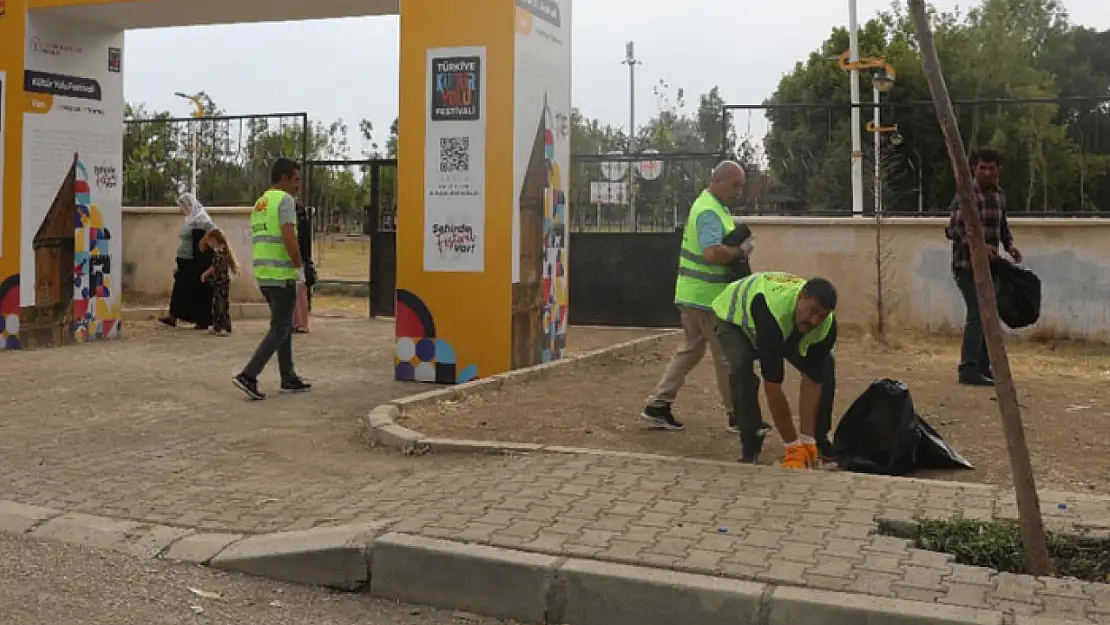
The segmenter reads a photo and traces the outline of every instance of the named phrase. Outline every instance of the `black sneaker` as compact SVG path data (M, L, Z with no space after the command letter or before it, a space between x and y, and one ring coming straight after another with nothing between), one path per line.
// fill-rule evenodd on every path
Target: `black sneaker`
M645 407L640 416L641 420L652 428L675 431L684 430L684 425L675 419L672 413L670 405L654 406L649 406Z
M967 373L960 373L958 376L958 382L960 385L973 386L980 386L985 387L994 385L994 380L991 378L977 372L971 372Z
M233 385L253 400L264 400L266 395L259 391L257 380L248 377L241 373L233 378Z
M312 389L312 385L303 381L298 376L281 382L280 389L282 393L302 393L310 391Z

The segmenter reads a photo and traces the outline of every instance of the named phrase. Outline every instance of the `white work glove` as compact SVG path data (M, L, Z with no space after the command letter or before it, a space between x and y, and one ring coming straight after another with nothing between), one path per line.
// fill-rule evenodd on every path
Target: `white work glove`
M304 266L297 268L297 276L296 281L301 284L305 283L306 279Z
M741 248L745 251L746 254L749 258L751 256L754 249L755 241L755 235L751 235L741 244Z

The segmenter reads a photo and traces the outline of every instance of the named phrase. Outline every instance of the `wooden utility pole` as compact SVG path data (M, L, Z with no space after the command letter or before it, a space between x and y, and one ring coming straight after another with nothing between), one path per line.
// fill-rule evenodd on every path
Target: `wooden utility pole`
M907 0L917 35L925 75L950 158L957 186L958 201L966 230L966 239L970 246L972 267L979 305L981 321L994 374L995 388L1012 471L1012 479L1018 507L1022 539L1026 551L1028 573L1041 576L1050 574L1050 564L1040 506L1003 332L999 318L988 252L975 196L969 164L938 58L924 0Z

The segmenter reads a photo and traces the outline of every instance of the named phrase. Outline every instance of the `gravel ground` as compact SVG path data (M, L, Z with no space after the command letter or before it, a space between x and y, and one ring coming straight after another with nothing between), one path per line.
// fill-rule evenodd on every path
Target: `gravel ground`
M185 625L511 625L506 621L482 618L469 614L408 606L371 599L366 595L332 593L327 590L289 585L245 576L226 574L201 567L173 564L48 542L0 533L0 623L15 625Z

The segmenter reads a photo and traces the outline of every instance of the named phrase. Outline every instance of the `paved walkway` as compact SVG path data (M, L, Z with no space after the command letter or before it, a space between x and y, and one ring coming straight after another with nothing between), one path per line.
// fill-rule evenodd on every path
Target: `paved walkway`
M214 530L261 532L358 521L390 520L391 530L526 550L672 568L678 570L932 602L1008 610L1014 613L1110 624L1110 586L1009 575L953 564L946 556L909 549L904 541L871 535L879 518L908 520L918 516L1014 517L1013 498L995 487L881 478L843 473L807 472L611 455L529 455L497 458L437 456L409 459L363 446L354 433L357 416L374 404L413 389L388 382L388 358L375 345L368 322L325 320L304 344L300 366L306 376L327 369L315 394L247 404L228 385L226 379L253 344L254 334L221 341L184 332L155 332L148 339L105 346L5 355L4 416L0 421L1 499L89 513ZM1049 524L1110 529L1110 498L1042 493ZM37 379L69 379L49 392Z

